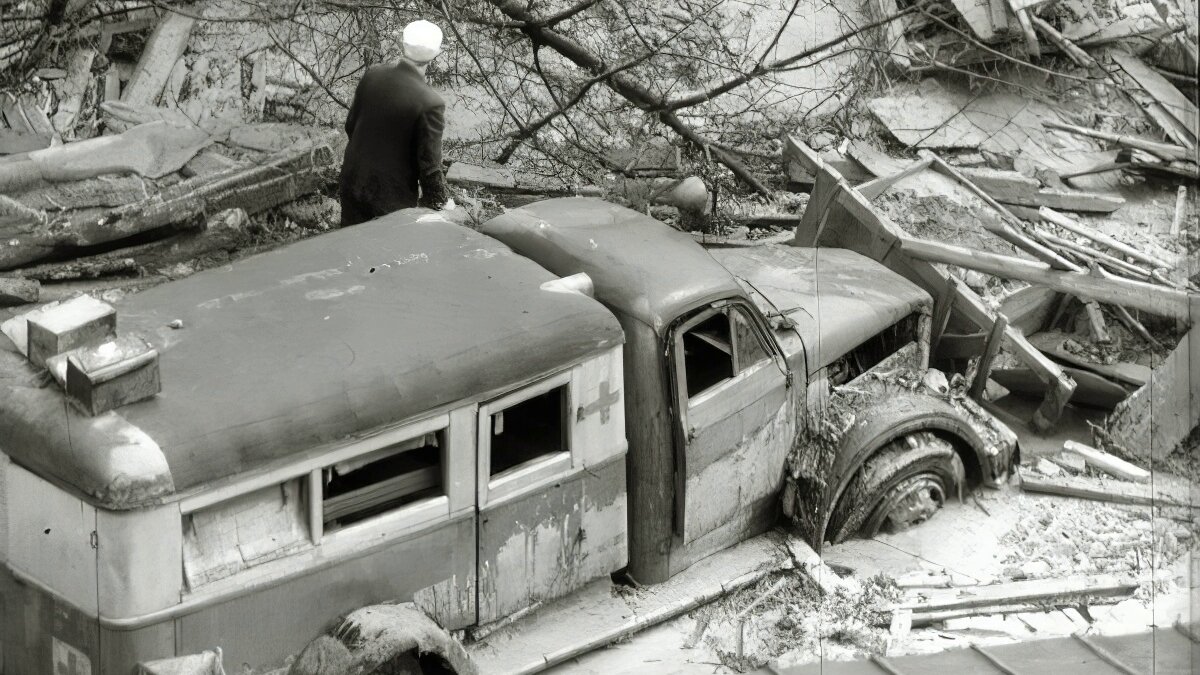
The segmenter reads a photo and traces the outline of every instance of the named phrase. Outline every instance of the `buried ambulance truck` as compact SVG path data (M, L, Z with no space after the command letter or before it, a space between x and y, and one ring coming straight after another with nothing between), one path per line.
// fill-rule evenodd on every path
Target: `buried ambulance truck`
M220 646L228 667L276 668L322 633L337 636L361 673L419 658L428 672L473 671L459 631L499 622L622 570L642 585L665 581L702 558L767 530L787 505L813 543L926 519L966 479L992 483L1002 479L1016 451L1012 434L968 402L919 392L928 357L929 295L872 261L847 251L774 247L706 252L689 237L634 211L591 199L561 199L507 212L475 232L423 210L407 210L147 290L118 302L116 331L142 337L159 356L161 393L89 416L31 361L23 323L9 323L0 347L0 661L2 673L130 673L156 661ZM831 437L825 413L845 390L859 397Z

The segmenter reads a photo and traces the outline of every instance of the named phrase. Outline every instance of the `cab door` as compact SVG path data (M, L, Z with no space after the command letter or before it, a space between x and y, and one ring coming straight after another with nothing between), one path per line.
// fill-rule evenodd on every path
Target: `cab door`
M723 526L729 529L728 535L715 537L729 544L741 539L737 531L752 528L752 521L775 507L794 428L787 404L787 367L756 312L745 303L722 301L703 308L676 325L670 336L671 366L679 434L676 443L676 532L687 546Z

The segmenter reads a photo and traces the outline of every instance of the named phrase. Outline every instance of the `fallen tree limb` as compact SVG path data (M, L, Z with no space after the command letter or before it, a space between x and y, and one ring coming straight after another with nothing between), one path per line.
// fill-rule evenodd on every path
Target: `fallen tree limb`
M1101 277L1088 273L1055 270L1043 263L997 254L973 250L953 245L905 237L900 243L901 250L917 259L954 265L989 273L1003 278L1018 279L1042 285L1084 299L1135 308L1158 315L1186 321L1190 320L1189 293L1152 284L1109 276Z
M734 154L712 146L696 132L680 120L663 97L657 95L628 75L619 72L612 74L605 80L609 87L641 109L655 113L661 122L697 147L709 153L733 172L736 177L760 194L771 197L771 190L747 167ZM594 76L599 76L608 70L603 60L577 41L537 22L523 3L518 0L489 0L507 17L524 25L520 30L534 43L549 47Z
M0 270L10 269L42 259L57 249L85 247L115 241L166 226L175 226L184 229L197 227L204 214L239 207L251 215L318 190L326 181L325 170L335 162L334 152L326 145L311 149L280 154L259 166L232 169L205 177L187 180L165 189L153 198L124 207L107 211L98 217L54 220L44 226L32 223L18 227L0 228Z
M190 261L222 251L233 251L241 248L250 242L249 217L240 207L222 211L207 219L202 227L173 236L163 240L121 249L100 255L85 257L62 263L53 263L20 270L22 277L46 282L88 279L119 274L135 273L143 269L157 271L182 262Z

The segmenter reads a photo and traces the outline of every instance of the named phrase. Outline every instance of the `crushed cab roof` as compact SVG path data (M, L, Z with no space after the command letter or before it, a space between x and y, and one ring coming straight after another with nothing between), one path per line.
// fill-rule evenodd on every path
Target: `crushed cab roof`
M160 352L161 394L91 419L64 404L62 390L50 384L2 337L0 349L0 448L19 463L52 480L72 486L108 508L130 508L325 444L362 435L456 401L486 398L623 341L617 319L596 301L582 294L540 289L555 276L492 238L450 223L427 210L411 209L274 250L132 295L117 303L119 333L140 333ZM147 444L160 448L167 470L156 464Z
M561 198L537 202L507 212L485 223L481 229L557 274L564 276L581 272L588 274L595 286L597 298L619 313L631 316L661 333L668 323L681 313L708 301L730 296L746 297L733 276L689 236L639 212L597 199L587 198Z

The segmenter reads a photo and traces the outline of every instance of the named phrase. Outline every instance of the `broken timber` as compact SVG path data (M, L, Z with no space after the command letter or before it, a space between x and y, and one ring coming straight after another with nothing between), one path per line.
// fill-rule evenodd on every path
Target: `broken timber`
M167 12L151 34L147 41L137 65L122 95L122 101L133 104L155 105L176 63L182 56L186 48L195 22L193 18L174 12Z
M1187 321L1190 317L1190 297L1186 292L1157 285L1110 276L1098 276L1084 272L1070 272L1055 270L1043 263L936 242L904 237L900 243L900 249L916 259L954 265L984 272L1004 278L1021 280L1043 285L1058 291L1070 294L1084 300L1091 300L1143 310L1157 315Z
M944 589L923 589L918 597L895 607L912 611L915 625L919 617L930 613L985 608L991 611L998 607L1024 605L1029 603L1052 604L1061 601L1077 601L1082 598L1122 596L1131 594L1138 586L1136 579L1115 575L1097 575L1017 581L986 585Z
M945 293L954 313L964 322L980 330L990 331L997 317L980 297L963 284L948 282L948 275L930 263L904 254L898 245L905 237L902 230L872 206L864 196L849 186L834 169L822 163L813 151L797 139L785 137L785 154L790 146L806 155L816 169L817 179L809 202L796 229L794 244L800 246L834 246L850 249L880 262L940 298ZM1007 346L1046 386L1047 394L1033 417L1034 426L1040 430L1049 429L1057 422L1076 385L1057 364L1031 345L1020 331L1008 326L1004 332ZM928 155L922 159L936 160Z
M1103 451L1068 439L1064 444L1064 451L1083 457L1086 463L1115 477L1134 482L1143 483L1150 480L1150 472Z
M167 226L195 228L203 215L231 208L241 208L249 214L260 212L317 190L327 181L326 171L336 160L334 153L327 145L295 152L277 154L257 167L231 169L205 177L186 180L165 189L150 199L107 211L91 212L43 225L31 222L0 227L0 270L12 269L46 257L57 249L83 247L115 241Z
M1193 495L1189 495L1180 491L1168 491L1160 487L1156 489L1152 484L1141 484L1118 480L1102 480L1080 476L1050 478L1038 475L1023 468L1019 472L1023 491L1100 501L1136 505L1181 507L1195 510L1200 508Z
M957 181L972 192L1001 215L1001 222L997 225L982 223L986 229L1022 250L1047 263L1057 269L1075 271L1080 271L1079 267L1048 247L1032 239L1021 230L1020 220L1005 207L999 203L986 192L933 152L924 149L919 152L920 156L933 159L932 168Z

